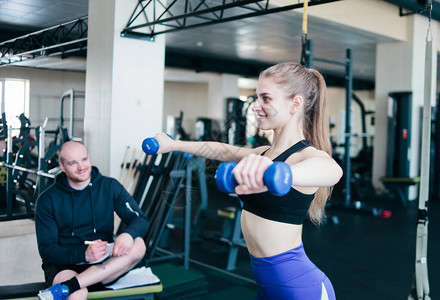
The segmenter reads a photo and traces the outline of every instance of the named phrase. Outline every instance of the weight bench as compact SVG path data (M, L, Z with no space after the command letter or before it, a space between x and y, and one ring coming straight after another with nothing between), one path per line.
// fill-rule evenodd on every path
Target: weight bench
M410 186L418 184L420 181L420 177L381 177L380 180L385 186L395 193L398 198L399 198L403 205L404 206L406 206L408 201L408 197L405 192L405 188L406 188Z
M89 292L88 299L96 299L119 300L130 300L139 299L150 300L154 299L154 294L163 291L162 282L157 284L140 286L129 288L114 290L108 290ZM0 286L0 299L29 300L38 300L37 294L40 290L48 288L44 282L34 282L36 283L20 284L16 285Z

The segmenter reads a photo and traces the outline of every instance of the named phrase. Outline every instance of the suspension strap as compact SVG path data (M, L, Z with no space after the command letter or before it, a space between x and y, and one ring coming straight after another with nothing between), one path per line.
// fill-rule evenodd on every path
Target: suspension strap
M308 42L307 33L308 10L308 1L310 0L304 0L303 8L302 27L302 32L301 41L302 45L301 58L301 65L305 66L306 67L311 67L310 64L310 59L309 55L310 55L308 47L309 46Z
M428 225L428 211L429 189L430 148L431 132L431 109L432 87L432 43L431 20L432 0L429 0L426 7L429 17L429 22L426 39L425 62L425 74L424 99L422 131L421 160L420 179L419 196L417 226L416 249L414 284L417 299L430 299L429 294L430 289L429 284L427 261Z
M306 39L307 39L307 22L308 4L308 0L304 0L303 12L302 27L302 37Z

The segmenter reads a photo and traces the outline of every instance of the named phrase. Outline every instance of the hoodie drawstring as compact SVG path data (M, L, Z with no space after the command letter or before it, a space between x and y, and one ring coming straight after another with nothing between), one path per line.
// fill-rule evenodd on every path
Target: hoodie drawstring
M72 207L72 236L75 236L75 211L74 198L73 191L71 191Z
M93 233L95 233L97 232L96 228L95 219L95 211L93 198L92 187L92 183L89 183L90 189L91 209L93 228ZM75 236L75 213L74 196L73 191L71 191L72 207L72 236Z
M93 201L92 185L93 187L92 183L89 183L90 189L91 206L92 212L93 231L95 233L96 233L95 216L94 199Z

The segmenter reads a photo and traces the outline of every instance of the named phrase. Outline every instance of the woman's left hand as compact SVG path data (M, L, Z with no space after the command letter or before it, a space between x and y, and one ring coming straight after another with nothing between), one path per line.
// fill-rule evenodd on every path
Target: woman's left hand
M242 159L232 171L239 185L235 189L236 194L248 194L261 193L267 191L267 187L264 185L263 178L264 173L271 164L273 164L273 161L267 157L259 155L254 154L250 154Z

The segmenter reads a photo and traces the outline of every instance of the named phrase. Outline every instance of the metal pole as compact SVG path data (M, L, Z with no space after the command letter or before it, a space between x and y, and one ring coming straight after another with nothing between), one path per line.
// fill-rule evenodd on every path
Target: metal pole
M61 130L64 125L64 98L68 96L70 96L72 99L73 89L69 89L62 95L60 99L61 101L61 109L60 120Z
M5 95L5 80L3 80L2 83L3 84L2 89L2 96L1 101L2 99L1 108L1 113L4 114L5 112L5 100L6 102Z
M71 140L74 136L74 127L73 129L74 121L74 93L75 93L73 89L71 89L70 92L70 127L70 138Z
M39 129L39 136L38 157L38 171L46 172L48 170L46 169L44 159L45 161L45 128L40 126ZM37 194L33 196L35 196L35 201L37 197L43 190L44 188L44 183L45 179L39 176L37 179L38 180L37 187Z
M41 171L47 171L43 166L45 154L45 130L44 128L40 126L38 132L39 130L39 136L38 155L38 170Z
M191 202L192 168L191 163L188 163L186 167L186 181L185 188L186 186L185 195L185 206L184 229L184 265L185 269L189 269L190 246L190 242L191 220ZM182 158L189 160L192 158Z
M13 164L9 164L4 162L0 162L0 167L7 167L8 169L21 171L37 175L37 176L41 176L53 179L57 176L57 173L56 172L53 174L45 172L35 170L15 165L15 163Z
M12 177L13 173L13 169L11 168L7 168L7 179L6 192L7 216L12 216L13 198L12 200L13 192L13 181ZM7 146L7 154L6 161L9 165L13 163L13 148L12 131L12 127L8 127Z
M351 160L350 156L351 136L351 111L352 89L353 85L352 66L352 53L351 49L347 49L346 54L346 91L346 107L345 130L344 164L345 182L345 205L348 206L351 204L351 189L350 185L351 177Z
M314 54L314 47L313 42L312 40L308 40L307 43L307 59L308 59L307 63L307 67L309 68L313 68L314 66L314 59L315 61Z

